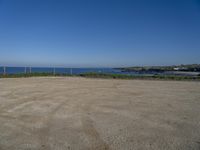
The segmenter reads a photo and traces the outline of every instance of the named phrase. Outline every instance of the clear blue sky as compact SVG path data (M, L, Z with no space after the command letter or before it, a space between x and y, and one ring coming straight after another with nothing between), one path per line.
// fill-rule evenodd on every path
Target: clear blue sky
M177 64L200 63L200 0L0 0L0 65L23 66L62 66L85 67L109 67L124 66L147 65L168 65Z

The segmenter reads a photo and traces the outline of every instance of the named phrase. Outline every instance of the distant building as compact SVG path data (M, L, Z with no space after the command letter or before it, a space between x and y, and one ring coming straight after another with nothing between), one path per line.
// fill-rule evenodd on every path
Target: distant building
M179 71L181 69L177 67L176 67L172 69L176 70L174 71Z
M173 70L178 71L185 71L189 69L185 67L176 67L174 68L173 69Z

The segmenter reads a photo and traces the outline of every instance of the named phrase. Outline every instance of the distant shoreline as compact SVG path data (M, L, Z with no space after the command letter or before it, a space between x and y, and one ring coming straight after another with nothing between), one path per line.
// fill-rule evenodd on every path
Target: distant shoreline
M138 71L142 71L140 72L145 71L143 72L148 71L162 72L167 71L178 71L193 72L200 72L200 64L186 64L184 65L179 65L163 66L140 66L126 67L116 68L114 69L119 69L123 71L129 71L127 72Z
M157 79L168 80L199 80L200 74L200 65L198 64L189 64L191 65L167 66L145 66L137 67L139 66L134 67L116 68L52 68L48 68L26 67L0 67L0 76L1 78L10 77L20 77L41 76L79 76L97 78L109 78L130 79L154 79L159 80Z

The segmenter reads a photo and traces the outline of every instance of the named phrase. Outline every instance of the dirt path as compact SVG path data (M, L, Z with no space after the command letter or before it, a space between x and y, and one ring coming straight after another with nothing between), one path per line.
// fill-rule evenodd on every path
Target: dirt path
M156 150L172 150L176 149L185 150L200 150L200 114L200 82L156 81L128 80L110 80L96 79L74 78L66 77L68 78L30 78L8 79L0 79L0 150L62 150L71 149L90 150L112 150L119 149L124 150L135 149L147 150L145 149Z

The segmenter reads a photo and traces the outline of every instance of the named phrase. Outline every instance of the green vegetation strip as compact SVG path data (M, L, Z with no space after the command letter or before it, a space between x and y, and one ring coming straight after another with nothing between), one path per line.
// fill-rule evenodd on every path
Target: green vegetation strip
M26 73L21 73L19 74L10 74L2 75L1 73L0 78L13 78L28 77L40 77L55 76L71 76L67 74L55 74L55 75L52 73L30 73L24 74Z
M152 79L163 80L199 80L200 82L200 77L184 76L167 75L154 75L150 76L142 75L129 75L115 74L111 74L95 73L87 73L79 75L83 77L98 78L104 78L121 79L150 79L154 80Z
M32 73L30 74L14 74L0 75L0 78L12 78L29 77L47 77L60 76L64 77L69 76L75 76L80 77L95 78L112 79L142 79L159 80L191 80L200 81L200 76L196 77L188 76L184 76L166 75L154 75L150 76L140 75L132 75L114 74L96 73L85 73L76 75L64 74L55 74L55 75L51 73Z

